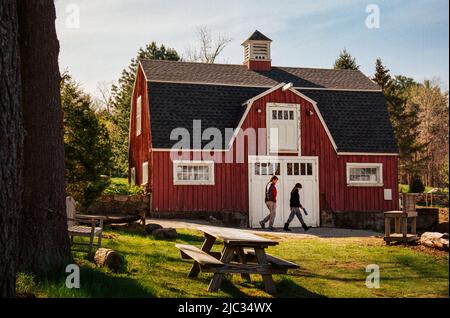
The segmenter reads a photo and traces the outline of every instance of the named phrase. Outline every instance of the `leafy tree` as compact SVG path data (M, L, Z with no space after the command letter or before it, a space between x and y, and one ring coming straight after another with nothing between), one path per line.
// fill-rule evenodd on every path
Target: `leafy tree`
M172 60L177 61L181 59L178 54L174 49L166 48L164 45L158 46L154 41L143 48L140 48L136 58L132 59L130 64L127 68L123 70L117 85L113 85L111 91L111 110L109 130L111 136L113 157L113 170L112 174L118 176L126 176L128 169L128 141L131 97L137 71L139 60L144 59L167 60Z
M356 60L346 49L344 49L336 60L334 64L334 69L360 70L359 69L359 65L357 65Z
M409 192L412 193L422 193L425 191L425 187L420 177L416 175L414 176L413 176L411 184L410 183L410 188Z
M424 150L426 145L419 141L419 124L418 115L420 110L417 105L412 105L409 100L409 91L418 84L413 79L403 76L396 76L392 78L387 68L383 64L379 57L375 64L375 73L373 80L382 88L385 95L391 122L399 151L399 163L400 173L403 177L403 182L407 182L413 175L419 173L424 163L424 159L419 156Z
M84 206L87 206L95 200L109 184L107 179L104 175L109 173L112 154L108 131L103 119L96 114L92 108L92 102L90 96L83 93L78 85L69 74L65 73L62 78L61 89L62 106L64 113L64 140L67 188L67 193L72 196Z
M419 124L418 128L419 134L419 141L425 145L424 153L420 155L425 164L420 174L424 177L425 184L431 186L442 186L443 182L440 173L445 162L448 162L449 124L448 92L443 92L440 87L440 82L437 80L432 81L426 80L421 84L414 86L409 92L410 105L416 105L419 109L418 118Z

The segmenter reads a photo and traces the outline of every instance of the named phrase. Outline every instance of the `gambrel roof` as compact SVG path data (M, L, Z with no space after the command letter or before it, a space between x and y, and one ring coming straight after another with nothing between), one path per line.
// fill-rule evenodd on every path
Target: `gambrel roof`
M182 127L188 129L192 135L192 120L201 120L202 128L217 127L225 137L225 128L237 128L246 108L242 104L256 96L281 83L293 83L296 90L315 102L330 132L339 152L372 153L394 153L398 152L389 118L384 95L376 84L359 71L342 71L318 69L292 68L274 68L267 72L257 72L249 70L244 66L142 60L141 64L147 80L149 96L152 143L153 148L170 149L176 141L170 141L170 134L174 128ZM225 140L223 149L227 149L229 140ZM201 141L202 147L210 141Z
M309 68L280 67L272 66L271 71L256 71L247 69L245 65L221 64L212 64L188 62L149 60L142 60L141 62L143 69L148 81L157 82L198 83L196 84L218 84L238 86L257 86L270 88L282 82L289 83L293 83L294 87L305 88L320 88L354 90L373 90L380 91L380 87L368 78L361 71L349 70L319 69Z

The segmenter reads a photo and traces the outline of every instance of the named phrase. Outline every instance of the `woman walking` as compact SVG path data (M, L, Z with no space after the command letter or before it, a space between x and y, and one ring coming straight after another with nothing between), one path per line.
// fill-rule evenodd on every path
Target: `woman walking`
M301 183L297 183L291 192L290 199L290 207L291 211L289 217L284 226L284 230L287 231L291 231L291 229L289 229L289 225L292 220L296 215L306 233L311 227L306 225L301 214L300 208L304 210L306 216L307 214L306 210L303 207L300 202L300 196L299 191L302 187Z

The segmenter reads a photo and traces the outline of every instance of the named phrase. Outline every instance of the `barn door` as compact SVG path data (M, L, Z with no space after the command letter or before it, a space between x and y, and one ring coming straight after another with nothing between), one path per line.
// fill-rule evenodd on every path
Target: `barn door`
M301 183L303 187L300 193L301 202L308 212L308 217L303 214L306 224L312 226L319 226L319 208L317 158L315 157L298 158L294 157L266 157L260 158L252 157L249 161L249 215L251 227L260 228L259 221L269 213L264 201L265 188L272 175L277 175L279 179L277 186L278 195L277 210L274 227L282 227L289 216L290 212L290 193L296 183ZM292 228L302 226L296 217L291 224Z
M308 212L307 216L301 211L305 223L310 226L318 226L318 204L317 197L318 191L316 179L317 174L315 169L317 169L315 160L308 160L297 159L293 160L283 160L285 174L283 176L284 198L283 202L284 206L284 217L285 221L289 217L290 211L290 194L296 183L300 183L303 187L300 191L300 201L303 207L305 207ZM296 216L290 225L293 227L300 227L301 224Z

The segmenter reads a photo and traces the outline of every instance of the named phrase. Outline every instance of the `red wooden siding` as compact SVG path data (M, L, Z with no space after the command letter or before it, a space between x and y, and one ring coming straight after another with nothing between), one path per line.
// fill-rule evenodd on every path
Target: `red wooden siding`
M301 105L301 150L302 156L319 156L319 175L320 209L331 209L337 211L384 211L398 208L397 163L397 157L380 155L374 156L362 155L338 156L323 126L314 110L313 105L299 96L289 91L284 92L280 89L254 102L242 126L243 130L250 127L257 128L266 128L266 103L274 102L281 103L292 103ZM153 194L152 203L154 211L223 211L248 212L249 207L248 188L248 167L247 163L248 155L265 154L266 150L266 139L263 135L263 140L258 140L255 153L249 153L246 145L245 163L216 163L214 168L215 174L215 186L173 185L173 165L168 151L158 151L152 153L152 164L153 178L152 190ZM346 162L370 162L383 164L383 187L348 187L346 183ZM132 164L141 163L148 153L140 142L131 151L142 151L138 158L130 157ZM384 188L392 189L393 198L390 202L384 200ZM236 142L233 146L234 158L236 155ZM313 111L313 116L307 115L307 111ZM226 154L222 151L221 155L223 160ZM258 114L258 109L263 110Z
M132 99L130 123L129 157L129 169L135 166L136 174L136 184L142 184L142 164L147 161L149 161L149 186L151 185L152 177L152 167L150 154L151 150L151 134L148 101L147 82L141 68L139 67L137 72L135 85ZM142 111L141 116L142 123L141 124L141 134L136 137L136 112L137 98L141 96Z

